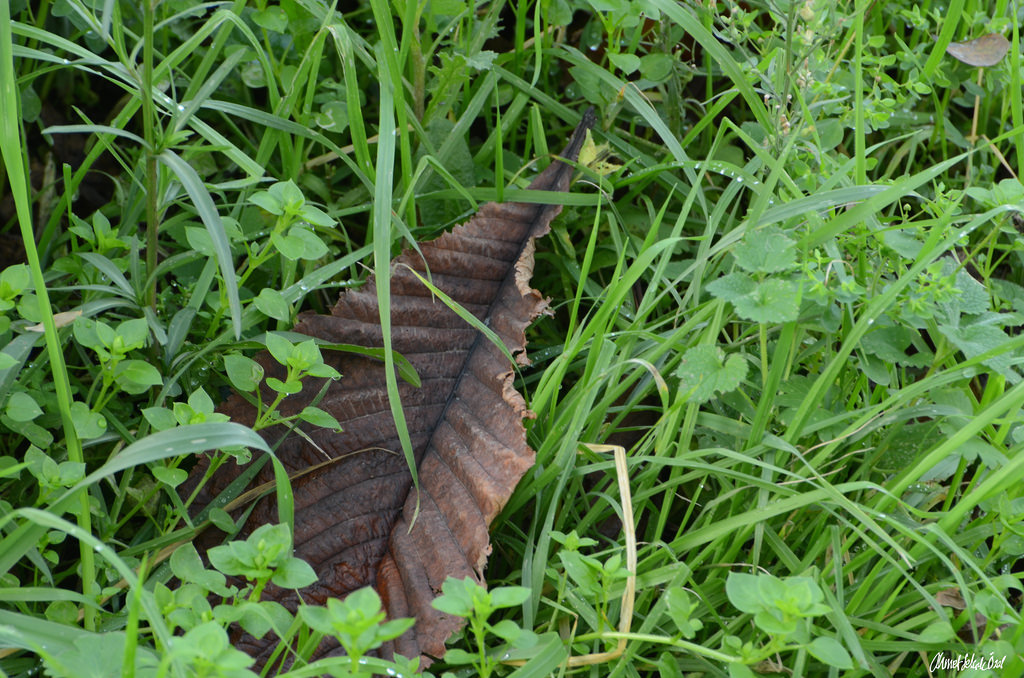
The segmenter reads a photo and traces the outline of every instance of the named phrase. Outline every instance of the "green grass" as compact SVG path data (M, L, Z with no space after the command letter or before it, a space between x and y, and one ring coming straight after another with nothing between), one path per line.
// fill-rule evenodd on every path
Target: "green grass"
M267 449L250 429L219 420L213 404L245 377L225 371L266 344L265 332L290 329L298 312L330 309L340 289L376 272L379 305L389 308L388 265L393 255L464 220L485 200L521 199L535 161L559 148L587 105L597 106L602 160L585 167L538 253L534 284L555 310L530 330L531 366L519 383L537 417L528 428L538 459L493 527L489 585L526 587L529 597L496 615L538 635L518 665L503 665L504 640L460 635L449 644L496 675L743 676L780 665L793 675L924 676L935 657L1006 657L998 676L1022 672L1021 577L1024 548L1024 338L1024 261L1020 222L1024 141L1016 3L957 0L947 3L678 3L674 2L348 3L342 13L320 0L202 4L189 0L147 4L62 1L0 6L0 141L5 230L25 242L25 264L0 273L0 675L76 675L89 661L95 675L250 675L224 633L231 612L200 614L224 579L171 548L196 534L176 490L197 451L218 449L216 465L245 447ZM980 72L946 55L947 44L993 32L1012 41L1005 60ZM606 653L619 646L626 544L631 533L637 546L635 607L623 654L569 667L566 657ZM265 616L307 654L327 627L319 616L285 622L252 601L228 595L234 609ZM622 530L621 467L584 444L623 444L635 524ZM101 171L114 185L93 215L85 204ZM289 487L278 474L282 523L290 521ZM393 370L388 369L393 416L404 421ZM468 665L441 663L430 670L472 676ZM63 141L85 133L86 147L68 155ZM384 361L404 366L386 343ZM81 311L72 325L54 313Z

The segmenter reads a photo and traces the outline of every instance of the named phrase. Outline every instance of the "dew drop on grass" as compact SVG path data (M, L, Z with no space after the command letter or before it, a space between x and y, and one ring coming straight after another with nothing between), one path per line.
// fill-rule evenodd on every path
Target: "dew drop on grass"
M206 438L200 438L198 439L194 439L189 442L192 444L198 445L202 444L206 444L207 440Z
M64 65L70 65L70 61L68 59L64 58L62 61Z
M185 109L184 105L180 104L178 104L177 107L178 110L184 113Z

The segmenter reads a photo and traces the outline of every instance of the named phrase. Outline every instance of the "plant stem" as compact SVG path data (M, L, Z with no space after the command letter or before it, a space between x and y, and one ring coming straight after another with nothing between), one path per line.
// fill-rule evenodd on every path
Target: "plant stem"
M155 0L145 0L144 5L142 84L141 100L143 111L143 134L146 144L144 151L146 159L145 181L146 201L146 262L147 274L150 278L147 293L148 298L147 303L156 312L157 281L154 275L157 265L158 232L157 192L157 169L156 146L154 135L155 112L152 99L153 87L152 79L153 73L154 8Z
M57 329L35 240L29 197L29 182L25 172L26 164L24 144L18 118L21 108L19 104L14 72L12 24L9 3L3 2L0 6L0 102L0 149L17 215L28 265L30 270L43 326L47 356L51 366L54 388L60 413L68 459L73 462L84 463L83 450L75 429L70 410L73 399L63 351ZM83 596L97 598L94 555L91 547L80 539L79 547ZM88 490L84 489L78 493L79 507L75 515L77 524L85 533L92 533ZM86 604L83 619L86 630L96 629L96 609Z

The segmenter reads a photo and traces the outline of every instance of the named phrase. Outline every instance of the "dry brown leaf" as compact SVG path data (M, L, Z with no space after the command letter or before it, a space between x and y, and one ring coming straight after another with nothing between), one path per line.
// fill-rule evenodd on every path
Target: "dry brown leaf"
M962 62L974 67L987 67L996 65L1003 59L1009 50L1011 43L1001 34L993 33L985 35L973 40L949 44L946 49L947 53Z
M389 408L383 363L353 353L325 352L325 360L343 374L318 405L336 417L344 429L340 434L321 429L307 430L313 444L294 434L286 438L276 453L292 474L324 461L323 453L340 460L294 480L296 555L311 563L320 580L300 593L304 602L321 603L367 585L376 587L391 618L415 616L417 625L383 652L440 657L447 638L464 623L430 607L446 577L472 577L480 583L490 549L488 528L535 457L527 445L523 417L533 417L513 385L514 370L500 350L429 292L412 271L416 271L481 320L497 335L521 365L527 364L524 329L548 306L538 291L528 286L533 268L534 239L547 233L560 205L487 203L468 223L420 247L422 255L406 251L392 262L392 335L394 349L411 361L423 383L419 389L401 381L399 388L420 477L419 512L413 522L417 500ZM294 331L335 343L380 347L383 343L373 277L362 288L344 293L330 315L303 315ZM573 167L556 160L529 185L532 190L567 191ZM198 512L243 470L230 463L219 469L192 509ZM269 497L255 507L242 534L276 519L276 507ZM236 644L264 662L276 643L270 634L259 640L244 636ZM301 410L319 391L322 384L308 383L302 394L286 398L281 412L286 416ZM588 110L561 157L575 160L594 118ZM222 409L238 422L251 423L256 413L245 400L233 396ZM270 586L263 597L296 609L298 594ZM209 467L203 457L183 488L189 492ZM335 640L328 639L317 654L339 653ZM270 375L280 375L271 358L258 358ZM267 469L254 482L270 480ZM275 443L280 432L266 434ZM200 547L216 544L208 538Z
M953 608L958 610L962 610L966 608L966 604L958 588L953 587L942 590L936 593L936 600L939 604Z
M53 318L56 328L60 328L71 324L76 319L82 315L82 310L74 310L54 314ZM43 323L40 323L27 328L28 331L40 332L44 332L45 330Z

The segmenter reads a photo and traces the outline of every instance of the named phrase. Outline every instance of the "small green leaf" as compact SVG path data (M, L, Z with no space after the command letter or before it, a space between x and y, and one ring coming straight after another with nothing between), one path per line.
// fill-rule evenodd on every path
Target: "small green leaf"
M236 526L234 520L228 512L221 508L217 507L212 507L208 516L212 524L219 529L224 532L230 533L234 531Z
M672 587L665 592L666 605L668 614L684 638L693 638L696 632L704 626L700 620L691 618L696 605L691 600L687 591L680 587Z
M327 253L327 248L320 238L307 227L296 225L289 229L288 234L273 233L270 239L281 255L290 260L306 259L311 260L319 259Z
M27 265L23 264L18 264L4 268L0 274L0 293L5 298L12 298L23 291L30 283L30 274Z
M292 343L280 335L272 333L268 333L263 337L268 350L277 362L284 366L288 366L288 360L292 353L293 347Z
M201 559L194 545L190 542L186 542L173 551L170 557L169 562L170 567L173 574L184 582L195 582L197 577L201 577L206 572Z
M490 591L492 605L495 609L514 607L520 605L530 597L531 592L529 588L516 586L496 587Z
M96 328L97 321L80 315L73 323L72 327L75 340L82 346L93 349L102 348L103 346Z
M264 314L269 317L278 320L288 320L290 317L290 308L288 303L279 291L269 288L264 288L260 293L253 301L254 305Z
M276 585L283 588L296 589L302 588L310 585L317 581L318 577L312 567L300 558L292 557L279 566L270 580Z
M333 635L333 626L331 620L331 616L327 609L323 607L307 605L303 605L299 607L298 613L302 620L313 630L326 635Z
M506 619L492 625L490 630L495 635L509 643L515 644L518 639L523 633L523 629L512 620Z
M206 414L214 414L214 403L204 389L200 387L194 391L188 398L187 403L194 411Z
M272 389L280 393L291 395L301 392L302 388L301 382L297 380L282 381L273 377L266 378L266 384Z
M641 58L635 55L628 53L613 54L609 53L608 56L613 65L620 69L625 75L629 75L639 69L641 65Z
M753 671L747 665L737 662L732 662L727 666L730 678L757 678Z
M255 361L247 357L237 354L229 354L224 356L225 369L229 380L236 389L242 392L250 392L255 391L264 375L264 369Z
M814 639L807 648L809 653L827 665L844 670L849 670L853 669L853 664L852 659L849 654L839 641L831 637L822 636Z
M743 612L756 613L764 609L765 603L762 599L758 580L758 576L745 573L731 572L727 575L726 586L726 594L733 606Z
M63 461L58 466L58 470L57 483L62 486L69 487L79 482L85 475L85 463L81 462Z
M104 434L107 429L107 423L105 418L100 414L91 410L84 402L76 401L71 404L70 413L76 432L81 439L88 440L96 438Z
M284 9L279 6L269 6L262 10L253 12L252 17L253 21L259 26L267 30L282 34L286 32L288 27L288 18Z
M456 648L452 648L447 650L443 658L446 663L456 665L465 665L472 664L478 659L477 656Z
M952 640L955 635L955 631L952 626L948 621L938 621L928 625L919 635L920 642L925 643L943 643Z
M336 221L326 213L313 205L305 204L300 211L300 216L302 220L310 224L327 228L335 226Z
M316 124L320 127L328 131L338 133L344 132L348 128L349 120L347 105L344 101L329 101L322 105L320 111L315 118ZM303 213L305 219L305 209ZM311 223L315 223L306 218Z
M315 365L322 363L322 355L314 340L309 340L300 342L294 345L288 358L287 365L296 368L297 370L304 371Z
M337 419L327 412L319 408L311 406L306 406L299 414L299 418L316 426L329 429L336 431L341 431L342 429Z
M125 321L119 324L116 333L121 339L125 351L141 348L147 345L149 337L149 322L144 318L138 318Z
M214 245L213 240L209 232L205 227L187 226L185 230L186 239L190 247L197 252L207 257L212 257L216 256L216 249Z
M305 372L310 376L324 378L338 379L341 376L336 369L322 362L311 366Z
M305 203L305 199L301 191L292 179L284 182L278 182L270 187L269 192L277 197L284 208L285 212L298 215Z
M132 394L142 394L151 387L161 385L163 380L158 370L152 364L139 360L125 360L118 364L114 374L116 383L126 392Z
M65 625L73 626L77 625L78 610L77 606L71 601L54 601L47 606L44 614L48 620Z
M258 206L273 215L282 215L284 211L283 205L280 199L276 196L267 191L260 191L249 197L249 202Z
M795 632L798 620L792 617L781 618L778 610L763 610L754 614L754 621L757 626L767 634L785 637Z
M39 416L43 413L41 409L32 396L24 392L16 392L11 394L6 407L6 415L16 422L28 422Z
M666 80L671 76L673 67L675 60L673 56L669 54L661 52L656 52L647 54L641 57L639 67L642 77L655 82L661 82Z
M463 581L449 576L442 585L442 595L434 599L431 604L435 609L457 617L468 618L473 612L473 600L469 591Z
M176 468L170 468L162 466L155 466L151 469L155 479L171 488L175 488L187 479L188 474L185 470Z

